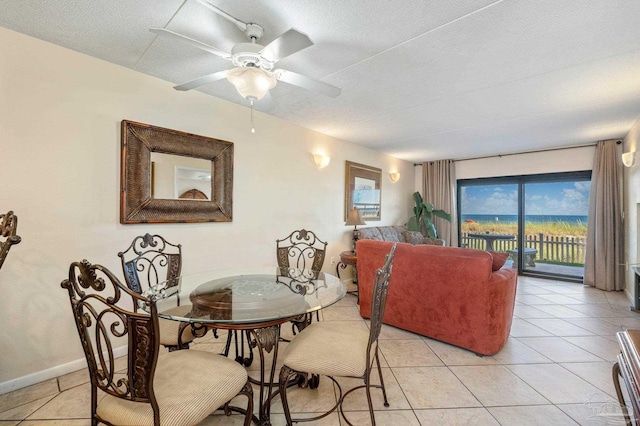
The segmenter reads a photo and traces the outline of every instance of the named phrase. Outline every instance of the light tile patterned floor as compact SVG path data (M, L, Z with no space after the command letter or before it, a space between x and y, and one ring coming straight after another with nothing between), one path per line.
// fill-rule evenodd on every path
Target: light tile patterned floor
M377 424L382 425L623 425L611 377L611 367L619 350L614 333L624 328L640 328L640 315L629 310L629 302L622 292L604 292L578 284L524 277L520 277L513 327L508 343L499 354L489 357L479 357L468 351L387 326L381 334L382 367L390 404L388 408L383 407L380 395L374 391ZM0 426L17 425L89 425L89 390L87 373L83 370L0 396ZM334 403L336 398L333 384L325 377L317 390L290 388L291 409L299 416L310 416ZM367 327L368 323L359 317L355 296L349 296L323 313L324 321L340 321L347 327ZM344 404L353 424L369 424L365 393L356 391ZM206 419L201 425L242 425L241 416L226 417L218 411ZM191 348L219 352L223 344L209 337L198 341ZM280 399L276 398L272 405L272 425L284 425ZM345 425L336 413L320 421L309 423L316 425ZM344 388L360 382L350 379L340 381ZM253 377L258 373L255 363L248 370ZM290 335L289 327L284 326L282 335Z

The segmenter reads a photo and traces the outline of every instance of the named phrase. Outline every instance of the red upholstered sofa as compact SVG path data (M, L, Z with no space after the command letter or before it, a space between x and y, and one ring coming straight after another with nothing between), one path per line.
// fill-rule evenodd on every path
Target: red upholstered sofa
M516 292L517 272L510 267L492 271L493 256L485 251L460 248L398 243L394 260L384 319L384 323L393 326L473 351L479 355L491 355L501 351L510 333ZM360 313L362 317L369 318L373 283L376 270L382 266L384 258L392 246L392 242L368 240L358 240L357 245L357 266L359 281Z

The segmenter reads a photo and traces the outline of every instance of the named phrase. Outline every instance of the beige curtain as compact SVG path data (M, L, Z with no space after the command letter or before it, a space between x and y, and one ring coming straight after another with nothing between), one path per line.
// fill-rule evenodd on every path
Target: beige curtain
M438 160L440 161L426 162L422 164L423 186L423 198L426 203L433 203L436 209L439 209L451 214L452 218L451 222L435 217L434 221L439 237L446 241L446 245L456 247L458 244L458 239L456 205L456 189L455 166L453 160Z
M624 289L624 273L623 269L624 255L624 232L622 216L623 208L623 201L621 195L621 163L616 140L597 142L591 182L585 261L584 284L592 286L602 290L611 291Z

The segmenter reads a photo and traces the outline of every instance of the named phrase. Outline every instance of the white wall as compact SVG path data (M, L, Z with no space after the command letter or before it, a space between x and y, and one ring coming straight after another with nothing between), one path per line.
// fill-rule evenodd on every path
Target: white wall
M536 174L576 171L591 170L595 151L595 145L583 147L534 153L512 154L503 156L469 160L460 160L455 162L456 179L465 179ZM414 190L422 191L422 166L415 166L415 173Z
M592 169L595 146L533 153L510 155L473 160L460 161L456 162L456 175L457 179L521 175L590 170Z
M343 225L345 159L383 169L382 198L382 221L373 224L403 224L410 213L413 188L413 164L344 142L263 114L256 113L256 134L250 134L249 109L196 92L176 92L170 83L0 28L0 182L0 211L14 210L19 218L18 234L23 238L21 244L13 247L0 273L0 393L79 368L83 356L66 294L58 285L66 276L70 262L84 259L104 265L121 276L118 252L126 248L134 237L147 232L158 233L183 245L184 273L244 265L269 265L275 263L275 239L288 235L291 230L307 227L328 241L328 260L350 247L350 228ZM119 225L120 121L126 119L235 142L233 223ZM331 156L331 164L321 171L314 166L311 152L322 151ZM399 171L404 177L396 184L389 180L388 171ZM333 271L329 261L323 269Z
M624 168L624 184L625 228L625 243L626 261L630 264L640 268L640 240L637 238L640 231L639 225L640 219L640 209L637 208L640 201L640 154L637 153L636 164L630 168ZM640 151L640 118L631 129L623 141L623 152ZM639 295L635 295L635 275L631 266L626 271L626 291L630 296L631 301Z

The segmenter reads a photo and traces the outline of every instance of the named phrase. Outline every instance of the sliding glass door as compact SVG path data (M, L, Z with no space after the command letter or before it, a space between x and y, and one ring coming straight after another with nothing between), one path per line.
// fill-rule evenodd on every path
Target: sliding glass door
M510 255L506 266L516 268L522 274L556 277L578 281L582 280L584 269L584 255L591 171L578 172L476 179L458 181L459 242L465 247L506 252Z
M524 233L525 237L522 270L531 272L542 271L557 275L583 277L584 269L584 253L586 238L590 181L573 179L564 181L550 181L524 184Z

